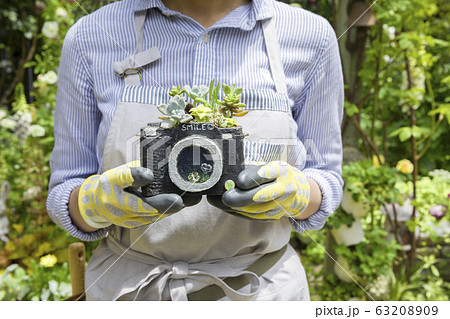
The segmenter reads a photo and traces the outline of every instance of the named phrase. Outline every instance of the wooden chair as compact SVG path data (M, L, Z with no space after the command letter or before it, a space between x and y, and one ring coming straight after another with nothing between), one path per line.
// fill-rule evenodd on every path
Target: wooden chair
M69 265L72 287L72 296L66 299L66 301L86 301L85 290L85 276L86 264L85 245L80 242L77 243L73 243L69 245L68 258L69 256Z

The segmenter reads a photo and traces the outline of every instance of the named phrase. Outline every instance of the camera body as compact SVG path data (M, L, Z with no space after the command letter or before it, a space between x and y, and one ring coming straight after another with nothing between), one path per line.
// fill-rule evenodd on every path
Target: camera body
M141 161L142 166L151 169L154 175L154 181L149 185L142 187L142 192L145 197L166 193L174 193L178 194L193 193L201 195L221 195L226 191L225 182L233 181L235 183L240 172L245 168L244 147L244 137L241 127L219 128L210 123L187 123L168 129L161 128L159 123L150 123L145 127L141 129L140 145Z

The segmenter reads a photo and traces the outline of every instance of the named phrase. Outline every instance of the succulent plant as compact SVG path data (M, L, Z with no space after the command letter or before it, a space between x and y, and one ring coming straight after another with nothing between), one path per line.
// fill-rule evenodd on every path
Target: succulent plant
M195 106L199 103L206 103L205 97L208 92L208 87L203 85L199 86L193 86L192 89L189 85L185 85L183 89L186 93L192 100L193 101L193 105Z
M219 127L226 128L228 128L233 127L238 125L235 119L226 117L224 115L220 114L219 115L216 119L217 122Z
M221 87L220 83L215 84L214 78L210 83L209 87L203 85L197 86L184 85L183 89L180 85L172 87L169 93L172 97L168 103L168 105L164 104L158 106L158 110L162 112L165 116L159 118L163 120L161 123L161 128L172 128L182 123L186 123L192 120L201 123L213 123L216 127L227 128L239 125L232 116L242 116L248 113L248 111L244 111L240 108L245 107L245 103L240 103L240 96L242 89L235 86L221 85L225 94L223 101L218 100L219 93ZM183 96L185 93L192 101L192 103L188 103ZM208 94L208 100L205 99Z
M185 123L190 121L194 118L185 112L185 108L187 104L185 100L181 97L179 95L175 95L168 103L168 105L162 104L157 107L160 112L167 116L159 118L163 120L161 123L161 128L171 128L176 126L181 123Z
M199 104L199 105L195 107L190 109L190 113L194 118L196 122L204 123L206 122L210 122L210 119L213 113L212 109L202 104Z
M177 86L172 86L171 90L169 91L169 95L173 97L173 96L180 95L181 97L181 94L185 93L184 87L183 90L180 85Z
M237 88L234 84L231 88L227 85L223 85L222 87L225 94L223 101L217 101L222 106L221 109L222 114L230 118L234 116L239 116L237 117L243 116L248 113L248 111L244 111L240 108L247 106L243 103L240 103L240 95L242 92L242 88Z

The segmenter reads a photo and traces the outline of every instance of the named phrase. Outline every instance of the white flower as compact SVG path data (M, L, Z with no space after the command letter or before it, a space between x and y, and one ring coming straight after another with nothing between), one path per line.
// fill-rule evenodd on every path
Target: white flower
M396 31L395 27L388 27L387 30L388 35L391 40L394 40L395 38L395 31Z
M388 277L384 275L379 275L375 280L375 281L370 284L369 283L368 289L372 296L377 300L381 300L386 299L390 289L389 287L390 283Z
M384 57L383 58L386 63L390 63L392 60L390 56L388 55L384 55Z
M40 186L33 186L23 193L23 199L26 201L31 200L37 197L42 190Z
M65 18L67 17L67 11L65 9L61 8L57 8L55 13L56 15L57 16Z
M407 105L403 105L401 109L402 112L409 115L411 111L410 110L409 106Z
M10 61L5 59L6 60L1 60L0 63L0 68L6 68L11 66L11 62Z
M4 118L5 116L6 118L6 112L4 110L0 110L0 120Z
M31 113L24 111L17 111L13 116L14 120L15 120L21 123L22 124L30 124L32 121L32 117Z
M46 22L45 22L42 28L42 31L41 31L44 35L45 36L49 38L55 38L58 34L59 27L59 23L55 21L48 21Z
M5 118L0 121L0 126L1 126L7 129L13 129L16 125L16 121L15 121L11 119Z
M9 19L10 21L14 23L15 22L16 22L18 17L17 12L13 11L10 11L6 13L6 15Z
M29 129L29 133L34 137L40 137L45 135L45 130L42 126L38 125L31 125Z
M442 169L436 169L434 170L429 172L429 175L435 177L440 177L444 179L446 179L450 181L450 172L446 170Z
M42 76L41 80L49 84L55 84L57 82L58 78L57 74L53 71L50 71L48 72Z

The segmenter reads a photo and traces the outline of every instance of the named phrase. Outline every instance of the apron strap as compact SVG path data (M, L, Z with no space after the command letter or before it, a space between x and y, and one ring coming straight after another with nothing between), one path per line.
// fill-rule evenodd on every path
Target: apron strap
M240 272L236 272L236 269L232 266L213 263L198 263L190 264L181 261L169 263L155 257L138 252L126 247L120 242L112 236L107 236L106 241L107 247L120 258L123 257L139 262L153 266L145 278L141 279L136 285L131 285L118 291L113 299L116 300L127 294L134 294L134 299L137 299L139 294L144 288L153 283L162 295L165 287L168 286L171 300L217 300L227 295L231 300L249 300L259 292L260 286L259 277L276 264L286 251L287 245L277 251L262 256L247 268ZM206 287L196 292L187 294L185 283L185 279L189 279L205 283ZM250 288L250 293L241 293L236 290L248 285Z
M265 40L266 48L269 60L270 67L273 79L275 83L276 91L282 94L286 94L287 90L285 75L282 62L280 49L277 34L273 17L262 21L262 27Z
M161 57L157 47L150 48L149 50L143 51L143 46L144 26L148 10L135 11L135 29L136 43L135 54L121 61L113 63L113 71L120 77L124 77L125 81L125 85L140 85L142 78L142 68L147 65L157 60Z
M148 12L147 10L144 10L140 11L136 11L135 14L135 27L136 45L136 49L135 54L142 52L143 48L143 44L144 26L146 18Z

